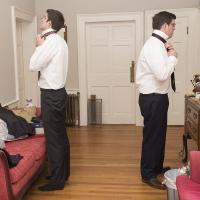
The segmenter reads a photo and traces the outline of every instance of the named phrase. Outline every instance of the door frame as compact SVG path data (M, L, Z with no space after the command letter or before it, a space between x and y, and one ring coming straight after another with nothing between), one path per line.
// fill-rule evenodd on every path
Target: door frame
M86 52L86 24L90 23L99 22L116 22L131 21L135 21L136 25L136 58L138 58L140 51L142 47L144 38L143 33L144 33L143 20L143 16L144 16L143 12L129 12L127 13L116 13L94 14L81 14L77 15L77 28L78 50L78 63L79 79L80 101L80 125L82 126L86 126L87 124L87 100L88 96L87 81L88 83L87 77L87 73ZM136 111L136 115L135 119L137 124L137 108Z
M12 30L13 42L14 62L15 74L16 94L16 98L13 102L9 102L8 105L10 105L18 102L19 100L19 92L18 75L17 48L16 27L16 21L18 20L23 21L21 22L25 24L22 26L23 44L23 49L27 50L22 52L24 52L23 57L22 59L24 64L25 84L25 98L32 98L34 104L38 104L38 100L37 81L36 74L31 74L28 67L29 66L29 62L30 56L35 47L35 37L37 33L37 20L36 16L32 13L26 10L13 6L11 6L11 10Z

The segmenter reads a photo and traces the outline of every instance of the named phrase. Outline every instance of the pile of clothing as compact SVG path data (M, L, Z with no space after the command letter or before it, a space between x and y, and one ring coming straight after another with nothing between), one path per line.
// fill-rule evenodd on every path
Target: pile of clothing
M8 160L9 167L13 167L17 165L19 161L23 158L22 156L18 154L14 155L10 155L5 149L5 141L9 141L19 139L21 139L35 134L35 129L33 125L33 124L27 122L24 118L17 115L12 111L4 107L0 106L0 148L5 154Z

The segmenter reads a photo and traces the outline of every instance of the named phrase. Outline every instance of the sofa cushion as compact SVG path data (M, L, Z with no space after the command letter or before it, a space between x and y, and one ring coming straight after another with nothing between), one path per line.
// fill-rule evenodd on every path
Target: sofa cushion
M190 175L192 180L197 183L200 184L200 152L198 151L191 151L190 154Z
M37 173L37 172L41 166L42 166L46 159L46 158L45 154L40 160L36 161L35 162L31 169L30 169L28 173L26 173L24 177L17 182L13 184L12 183L12 188L14 196L17 196L19 193L20 192L28 185L31 179L33 179L33 175L34 177Z
M24 158L20 160L20 161L16 167L10 169L10 173L11 183L15 183L19 181L20 179L24 177L24 176L33 166L35 161L33 155L24 153L20 153L23 157Z
M44 135L37 135L21 140L20 140L9 142L6 143L6 150L11 154L22 154L20 153L31 154L34 158L34 160L38 160L44 155L46 150L45 141Z
M6 149L11 155L18 154L19 154L24 157L23 158L18 164L16 167L10 169L10 172L11 182L14 183L18 182L31 168L34 165L35 161L39 160L43 157L44 157L46 151L45 144L45 140L44 136L40 136L36 135L22 140L20 140L9 142L6 143Z
M200 198L200 184L197 183L193 181L187 176L178 176L176 180L176 184L179 196L179 199L182 200L199 200Z
M34 118L36 115L36 107L34 106L30 106L32 107L17 108L13 108L12 110L15 114L16 115L17 115L24 118L25 120L26 118L26 121L30 123L33 116Z

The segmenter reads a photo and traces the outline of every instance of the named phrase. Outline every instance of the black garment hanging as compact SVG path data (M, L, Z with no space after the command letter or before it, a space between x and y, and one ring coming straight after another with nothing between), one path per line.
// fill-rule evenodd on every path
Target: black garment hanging
M171 75L171 85L174 92L176 91L175 78L175 76L174 71ZM152 36L158 39L164 43L164 45L167 41L159 35L158 35L154 33L152 33ZM167 50L168 52L168 49Z
M7 159L9 168L16 167L21 159L24 157L19 154L14 155L10 155L5 149L1 149L5 154Z
M17 165L19 162L19 161L24 157L19 154L14 155L10 155L5 149L1 149L4 153L6 156L8 162L9 168L11 168L17 166Z

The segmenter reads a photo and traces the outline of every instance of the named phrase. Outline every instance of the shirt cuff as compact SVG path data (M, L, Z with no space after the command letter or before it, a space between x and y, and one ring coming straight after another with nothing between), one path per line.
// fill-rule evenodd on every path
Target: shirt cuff
M178 60L175 56L169 56L168 59L169 57L169 61L175 65L177 64Z

